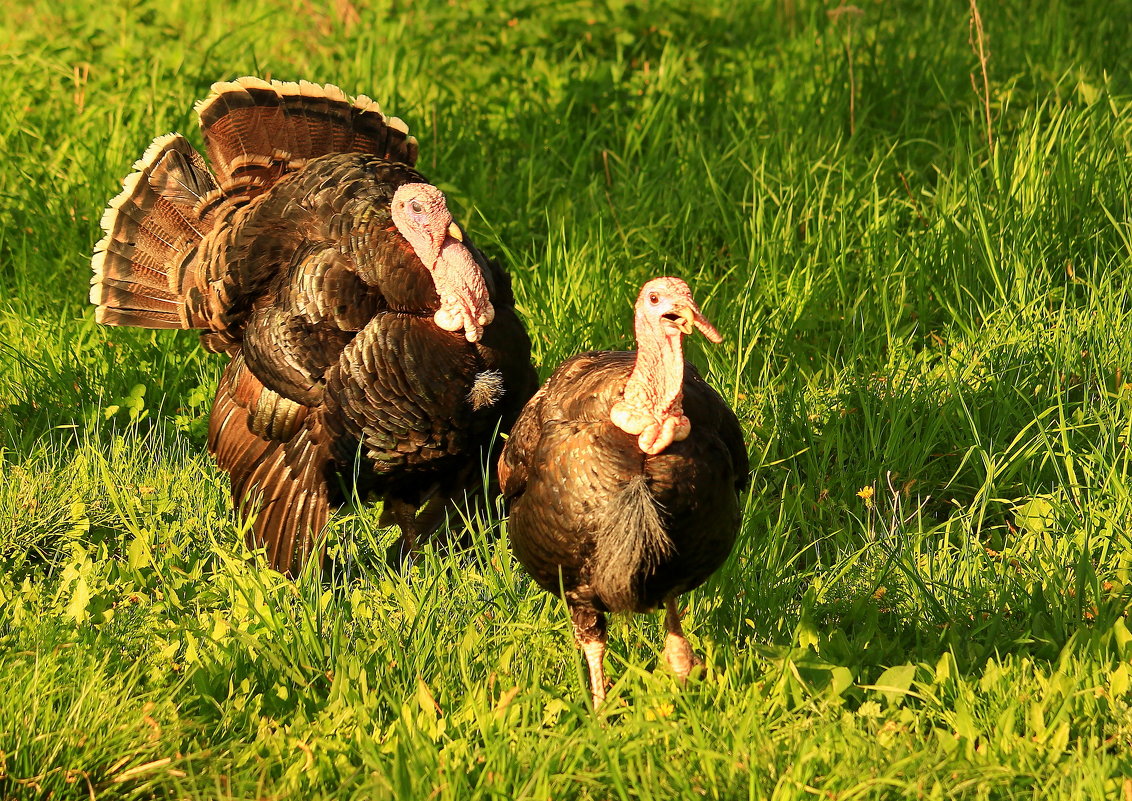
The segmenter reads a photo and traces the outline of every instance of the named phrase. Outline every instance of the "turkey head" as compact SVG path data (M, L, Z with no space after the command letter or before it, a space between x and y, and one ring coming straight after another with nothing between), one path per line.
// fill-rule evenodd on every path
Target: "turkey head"
M675 277L661 277L645 283L636 301L635 328L638 350L635 367L625 386L623 399L614 405L610 414L613 423L628 434L637 435L639 448L648 455L659 454L673 442L687 439L691 426L682 409L682 391L684 372L682 337L697 329L713 342L720 343L723 339L698 308L686 283Z
M477 342L483 334L483 327L494 320L494 312L481 271L463 241L463 235L448 209L443 193L433 185L422 183L412 183L399 186L392 200L392 219L398 231L408 242L432 276L441 306L434 316L435 323L442 329L455 332L462 330L468 342Z

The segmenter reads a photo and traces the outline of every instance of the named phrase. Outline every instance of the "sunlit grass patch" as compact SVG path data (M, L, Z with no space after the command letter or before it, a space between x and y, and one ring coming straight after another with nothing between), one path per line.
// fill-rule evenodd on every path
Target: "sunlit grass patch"
M522 799L1119 797L1130 794L1132 507L1127 477L1132 397L1130 171L1132 90L1126 75L1132 21L1122 4L982 3L987 86L964 2L888 2L855 8L801 3L423 3L141 2L92 11L82 4L34 3L0 18L0 145L0 680L0 796L16 798L507 798ZM86 300L90 255L103 206L152 137L177 129L199 143L191 108L213 81L245 74L333 82L402 116L421 140L421 170L443 188L473 240L508 266L541 374L582 349L630 347L632 300L642 280L666 272L686 278L726 341L689 354L740 414L755 468L739 543L727 566L686 600L688 637L707 658L706 674L683 689L658 665L659 616L613 620L610 703L594 716L562 604L533 587L509 555L499 514L452 522L470 550L431 549L403 576L387 570L378 510L360 501L333 520L325 572L286 580L247 552L229 511L226 480L203 451L207 408L221 365L188 334L96 327Z

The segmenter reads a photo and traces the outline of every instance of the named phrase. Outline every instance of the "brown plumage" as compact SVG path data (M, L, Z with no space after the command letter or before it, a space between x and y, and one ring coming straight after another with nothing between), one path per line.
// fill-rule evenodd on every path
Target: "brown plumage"
M748 483L749 463L740 427L732 410L682 357L681 337L697 328L714 341L720 337L698 310L683 280L662 277L646 284L638 299L636 317L638 352L587 352L564 362L526 406L512 430L499 462L500 483L510 511L508 531L515 555L544 591L564 596L588 662L594 705L603 701L606 612L643 612L665 605L668 636L664 656L682 679L697 661L681 630L675 597L701 584L729 556L740 520L739 496Z
M252 546L263 546L276 568L294 573L309 559L331 508L355 492L383 496L387 519L403 529L399 550L411 551L441 523L449 503L475 493L497 428L506 432L537 385L525 330L515 314L509 276L470 244L451 217L443 195L414 169L418 146L401 120L385 116L370 98L347 98L337 87L250 79L214 84L211 95L196 107L212 172L186 139L174 133L157 139L144 154L101 220L106 235L95 247L91 296L98 323L156 328L197 328L207 349L230 355L210 415L208 447L231 479L234 504L242 518L255 514Z

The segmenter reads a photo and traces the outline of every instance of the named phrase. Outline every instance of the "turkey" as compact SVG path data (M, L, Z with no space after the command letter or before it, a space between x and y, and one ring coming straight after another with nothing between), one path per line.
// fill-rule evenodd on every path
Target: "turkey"
M90 297L101 324L199 330L206 349L230 356L211 408L207 446L230 478L234 506L242 519L253 518L249 545L264 548L272 567L295 575L313 555L330 509L350 498L374 493L384 500L383 519L402 529L394 553L411 553L440 526L451 504L483 488L482 464L494 462L496 431L507 431L537 385L526 331L516 315L509 276L470 243L448 210L444 195L413 168L418 145L400 119L385 116L368 97L347 98L337 87L246 78L213 84L211 94L196 106L210 168L184 137L174 133L158 138L146 151L101 219L105 235L95 246Z
M698 660L684 636L675 597L702 584L730 555L740 520L739 499L749 480L749 463L741 429L731 408L682 357L682 337L697 329L715 343L722 338L701 313L684 281L666 276L645 283L636 302L635 325L638 352L587 352L565 361L524 408L507 441L498 464L500 484L510 512L508 531L514 554L542 589L564 597L571 615L575 636L587 659L594 707L605 699L606 613L643 612L665 606L667 635L664 656L676 675L684 680Z

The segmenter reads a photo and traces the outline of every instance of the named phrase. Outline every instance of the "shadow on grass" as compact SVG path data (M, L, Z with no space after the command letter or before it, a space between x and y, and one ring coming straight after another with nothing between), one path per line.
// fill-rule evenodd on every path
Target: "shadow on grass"
M196 334L102 328L88 321L73 327L63 327L55 340L9 344L0 349L0 366L4 370L0 423L8 462L20 462L48 447L94 439L109 441L127 430L147 437L163 430L188 436L194 444L204 447L207 412L221 366L212 363L195 342Z
M767 642L779 647L811 644L824 659L856 669L934 660L951 650L961 670L976 670L995 653L1023 653L1038 659L1054 659L1072 637L1110 629L1130 602L1120 568L1132 553L1119 525L1129 511L1109 501L1087 502L1089 490L1075 483L1073 470L1102 472L1119 434L1103 421L1104 391L1090 377L1050 375L1048 363L1007 356L1001 369L988 365L993 380L957 382L951 367L901 375L861 377L837 393L816 394L794 380L763 409L765 425L752 450L766 453L756 466L740 539L733 557L702 591L711 611L696 622L704 636L740 649Z

